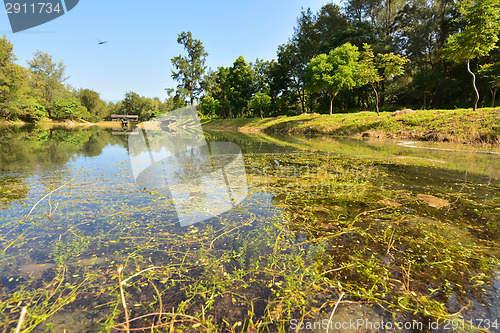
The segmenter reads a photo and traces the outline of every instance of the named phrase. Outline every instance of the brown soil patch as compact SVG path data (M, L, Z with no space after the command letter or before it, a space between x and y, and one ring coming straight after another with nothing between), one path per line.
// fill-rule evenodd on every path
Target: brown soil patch
M449 206L450 202L446 200L430 195L419 194L416 196L430 206L438 209L444 207Z
M395 201L387 199L384 200L379 200L379 204L380 203L387 206L398 207L402 206L403 205Z

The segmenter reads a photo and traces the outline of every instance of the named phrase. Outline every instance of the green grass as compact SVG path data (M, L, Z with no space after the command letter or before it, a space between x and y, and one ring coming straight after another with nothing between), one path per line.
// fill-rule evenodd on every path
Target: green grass
M421 110L411 113L395 114L391 112L381 112L379 117L375 112L366 112L328 115L306 114L291 117L283 116L276 118L254 119L218 119L204 124L204 129L213 129L236 130L244 132L256 132L279 133L296 135L301 134L314 134L340 136L360 136L365 133L371 137L390 138L400 138L416 140L450 142L473 144L490 144L495 145L500 143L500 108L484 108L476 111L469 109L441 110Z

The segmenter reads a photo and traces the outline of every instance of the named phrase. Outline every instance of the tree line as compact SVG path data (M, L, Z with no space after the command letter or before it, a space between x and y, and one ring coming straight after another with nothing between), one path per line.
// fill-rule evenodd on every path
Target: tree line
M0 119L16 121L37 122L47 118L56 121L72 120L96 122L110 119L111 114L119 114L138 115L140 120L144 121L170 110L183 106L185 103L172 94L171 89L167 99L162 101L158 98L149 98L141 96L133 92L127 92L122 100L116 103L103 101L95 90L87 89L76 89L66 84L66 69L63 62L55 62L50 55L39 50L34 53L33 59L27 61L26 68L15 63L16 59L13 50L12 44L4 36L0 40Z
M494 106L500 84L500 54L499 49L500 17L500 3L496 0L347 0L341 7L331 3L325 5L315 14L309 9L300 12L293 35L288 42L278 47L276 60L268 61L259 60L249 63L241 56L230 66L204 72L204 51L201 42L193 39L190 33L181 33L178 40L189 53L180 63L179 57L172 59L177 71L172 76L180 81L177 92L183 98L186 94L200 98L202 113L210 117L271 116L312 112L367 110L379 111L379 107L387 109L403 106L417 108L441 108ZM182 73L187 69L184 64L195 66L201 75L184 80Z
M50 56L40 51L36 52L25 68L16 64L11 44L4 37L0 41L0 117L11 120L38 121L45 117L56 119L82 119L93 122L108 119L112 113L136 115L145 120L187 104L197 104L202 116L213 118L257 117L300 114L308 112L331 113L340 111L389 109L403 106L417 108L451 108L461 106L494 106L500 84L500 53L499 48L500 16L500 2L494 0L346 0L341 7L330 2L314 13L309 9L300 12L293 34L287 43L278 46L276 59L269 61L258 59L250 63L240 55L231 65L208 70L205 64L208 55L201 41L194 38L190 32L179 33L177 42L184 46L186 53L172 58L172 78L178 82L177 88L167 88L168 96L165 100L144 97L129 91L119 103L107 103L102 101L98 93L90 89L75 89L65 84L66 78L64 63L55 63Z

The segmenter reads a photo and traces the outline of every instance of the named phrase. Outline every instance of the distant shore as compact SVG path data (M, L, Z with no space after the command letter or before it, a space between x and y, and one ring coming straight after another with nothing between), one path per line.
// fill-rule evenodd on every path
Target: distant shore
M325 135L339 137L398 139L454 143L476 145L500 146L500 108L483 108L476 111L469 109L439 110L418 110L404 109L393 112L381 112L379 117L375 112L364 111L355 113L338 113L331 116L314 113L288 117L284 116L265 118L247 118L202 120L203 129L210 130L236 131L246 133L258 133L311 136L316 135ZM104 128L122 128L121 122L111 121L103 121L95 123L83 121L52 121L48 118L34 124L40 126L84 127L97 126ZM21 126L31 124L20 121L0 121L0 125L16 125ZM143 123L148 128L158 128L158 124L154 123L147 125Z

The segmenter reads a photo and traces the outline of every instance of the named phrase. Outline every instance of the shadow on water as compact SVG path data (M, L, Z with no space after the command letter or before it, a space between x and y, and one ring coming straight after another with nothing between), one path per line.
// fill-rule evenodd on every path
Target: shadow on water
M128 155L127 132L116 135L104 129L24 128L0 128L0 189L2 193L0 217L0 319L6 328L15 327L21 307L28 306L26 331L82 332L115 331L125 319L116 268L125 267L121 277L132 328L153 327L159 332L172 325L183 331L296 331L323 331L341 294L345 293L332 318L330 331L376 331L400 323L404 331L468 331L480 328L493 332L500 329L499 289L500 183L498 155L430 150L402 146L395 143L323 138L276 137L205 131L208 142L223 141L236 143L243 152L250 194L237 208L206 221L182 229L176 216L172 197L167 189L144 189L135 186ZM39 199L77 175L75 179L40 203L28 218L24 218Z

